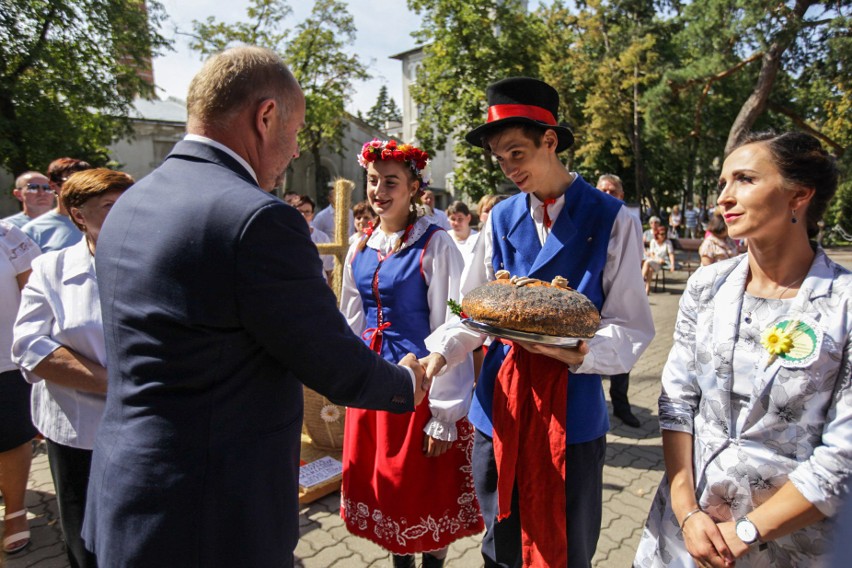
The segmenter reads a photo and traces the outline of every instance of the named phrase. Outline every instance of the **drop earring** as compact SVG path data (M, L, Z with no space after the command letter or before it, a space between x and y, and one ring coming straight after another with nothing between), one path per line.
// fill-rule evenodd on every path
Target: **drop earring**
M796 211L797 210L793 209L792 212L791 222L794 224L798 223L798 219L796 215Z

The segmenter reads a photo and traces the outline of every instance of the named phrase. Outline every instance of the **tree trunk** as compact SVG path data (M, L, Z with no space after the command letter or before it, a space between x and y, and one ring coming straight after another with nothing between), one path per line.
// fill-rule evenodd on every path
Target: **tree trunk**
M648 191L647 172L645 168L641 150L641 117L639 109L639 99L638 78L639 74L638 65L634 65L634 77L632 99L632 104L633 108L631 144L633 152L634 172L634 183L637 201L640 207L640 219L645 220L645 210L643 201L647 193L647 199L650 206L656 211L656 203L650 191Z
M700 140L698 136L692 137L687 169L686 186L680 203L681 209L681 213L685 211L688 203L692 203L693 201L694 185L696 173L698 151Z
M321 152L318 144L312 149L313 167L314 165L313 176L313 181L315 196L316 194L317 204L321 203L325 204L327 201L327 197L329 189L328 187L323 187L322 180L320 175L321 167Z
M756 84L751 94L740 109L739 113L731 127L725 148L726 155L742 140L766 108L773 86L782 63L782 57L784 53L794 40L797 34L804 14L809 7L814 4L816 0L797 0L789 15L787 26L779 31L770 47L763 56L761 67Z

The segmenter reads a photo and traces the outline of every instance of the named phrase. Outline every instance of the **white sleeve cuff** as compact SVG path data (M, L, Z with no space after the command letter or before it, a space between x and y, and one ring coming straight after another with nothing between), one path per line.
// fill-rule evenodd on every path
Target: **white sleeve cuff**
M431 437L439 440L452 442L456 441L458 437L457 428L455 423L445 423L438 420L433 416L424 428L424 432Z
M34 383L43 380L32 372L46 357L63 345L48 336L40 336L31 340L22 350L19 355L13 358L14 362L21 368L28 382Z
M408 372L411 378L412 386L412 394L416 394L417 389L420 386L417 384L416 377L413 370L407 366L397 365Z
M569 365L569 371L573 374L597 374L596 368L594 351L590 345L590 350L585 356L582 363L579 365Z

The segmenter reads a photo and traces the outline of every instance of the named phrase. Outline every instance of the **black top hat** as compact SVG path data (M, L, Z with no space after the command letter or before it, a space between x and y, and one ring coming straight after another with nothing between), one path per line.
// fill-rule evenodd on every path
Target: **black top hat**
M568 127L557 122L559 96L555 89L543 81L526 77L512 77L492 84L485 90L489 107L486 124L479 126L467 134L464 138L471 144L478 147L483 147L483 137L493 129L507 125L528 123L555 130L558 138L556 152L561 152L571 146L574 140L573 133Z

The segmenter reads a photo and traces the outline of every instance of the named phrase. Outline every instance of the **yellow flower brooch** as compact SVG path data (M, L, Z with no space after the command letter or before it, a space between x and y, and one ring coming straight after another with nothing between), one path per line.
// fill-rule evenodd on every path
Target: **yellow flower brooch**
M782 328L778 326L772 326L764 331L761 337L761 342L765 349L772 355L777 356L789 352L793 345L792 333L788 333Z
M764 330L761 336L761 343L770 355L767 366L771 364L778 358L790 363L803 363L814 355L819 341L818 333L809 325L799 320L785 320L777 323Z

